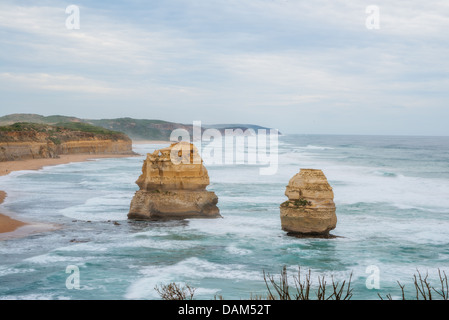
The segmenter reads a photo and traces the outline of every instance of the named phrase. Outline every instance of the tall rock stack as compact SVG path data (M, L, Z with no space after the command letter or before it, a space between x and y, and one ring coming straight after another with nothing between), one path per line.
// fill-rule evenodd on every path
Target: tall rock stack
M136 182L140 188L136 193L131 203L128 218L141 220L142 219L158 220L194 218L214 218L221 217L217 206L218 198L214 192L207 191L206 188L209 184L209 176L196 147L188 142L180 142L163 149L157 150L153 154L148 154L142 168L142 174Z
M310 236L329 237L329 231L335 229L337 221L336 212L336 208L333 199L334 196L332 188L321 170L311 169L301 169L300 172L291 178L286 188L285 194L289 199L280 205L280 212L282 229L292 235L305 237Z

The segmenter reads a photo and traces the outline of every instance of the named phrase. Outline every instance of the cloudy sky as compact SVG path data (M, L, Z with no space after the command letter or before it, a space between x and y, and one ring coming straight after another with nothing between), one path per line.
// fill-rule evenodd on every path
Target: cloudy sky
M449 135L449 1L321 0L196 0L104 1L16 1L0 0L0 115L15 113L61 114L89 118L135 117L190 123L195 119L207 123L252 123L277 128L286 133L443 135ZM73 4L80 8L80 29L69 30L66 26L66 7ZM367 29L367 5L377 5L380 10L380 29Z

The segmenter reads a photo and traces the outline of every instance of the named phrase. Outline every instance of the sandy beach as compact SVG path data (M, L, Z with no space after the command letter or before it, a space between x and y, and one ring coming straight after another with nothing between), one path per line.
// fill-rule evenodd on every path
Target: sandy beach
M0 233L12 232L18 228L23 226L27 224L26 223L11 218L7 216L0 213ZM1 205L6 197L6 193L4 191L0 191L0 203Z

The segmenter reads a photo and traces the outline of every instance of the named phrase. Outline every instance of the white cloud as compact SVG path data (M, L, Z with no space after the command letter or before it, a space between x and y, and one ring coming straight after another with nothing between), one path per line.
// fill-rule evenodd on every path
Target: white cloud
M0 80L6 85L10 85L12 83L20 87L27 87L37 89L54 91L77 92L104 94L122 94L126 92L125 89L118 87L112 87L107 84L91 79L75 75L55 75L43 73L24 73L20 74L16 73L0 73Z
M176 56L179 49L191 46L193 41L176 35L174 31L167 30L161 31L149 31L132 25L109 19L103 16L92 13L86 8L81 7L81 30L68 30L65 26L66 15L63 7L20 7L3 4L0 8L0 27L13 32L29 34L25 41L17 41L23 47L23 51L31 51L34 55L22 54L23 59L34 62L57 63L68 65L100 68L113 67L132 73L152 72L156 65ZM11 43L11 38L6 41ZM166 57L165 53L170 53Z
M81 30L65 29L65 6L50 0L46 6L18 6L13 2L0 3L0 60L3 64L0 79L5 90L26 92L40 90L40 104L52 109L51 92L67 93L67 98L79 93L87 93L86 113L95 110L101 116L101 106L108 105L108 113L126 113L143 117L157 117L186 123L194 118L210 122L259 122L268 126L277 116L278 109L291 114L290 118L307 113L323 116L323 127L332 120L328 115L358 115L359 127L372 125L371 117L374 113L381 118L399 112L422 113L423 117L430 116L426 112L430 108L437 114L444 114L448 97L449 47L446 34L449 27L449 5L443 1L379 1L372 3L367 0L357 1L237 0L185 1L167 0L154 7L151 3L141 2L143 14L118 3L101 9L85 6L81 7ZM376 3L381 9L381 30L365 29L365 6ZM24 95L14 97L14 106L29 104ZM85 114L79 116L94 117L99 115ZM91 108L95 101L100 108Z

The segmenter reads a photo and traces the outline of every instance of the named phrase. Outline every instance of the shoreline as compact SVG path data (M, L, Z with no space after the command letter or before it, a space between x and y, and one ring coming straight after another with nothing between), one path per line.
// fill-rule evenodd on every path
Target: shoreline
M120 158L138 156L137 154L117 154L105 155L97 154L99 155L85 154L75 154L73 155L60 155L59 158L52 158L32 159L22 160L8 161L0 162L0 176L8 175L10 173L15 171L30 170L37 170L41 169L46 166L50 166L64 164L87 161L95 159L110 158Z
M7 240L24 237L34 234L39 233L56 230L60 228L58 225L52 224L29 222L20 221L13 218L9 214L7 215L0 213L0 241ZM4 200L7 196L6 192L0 190L0 206Z
M8 175L12 172L26 170L39 170L47 166L51 166L72 163L90 161L90 160L108 158L120 158L140 156L135 153L133 154L122 154L98 155L86 154L64 155L60 155L59 158L53 158L33 159L10 161L0 162L0 176ZM35 233L43 232L58 229L56 225L49 224L26 222L17 220L11 217L11 215L0 212L0 241L7 239L26 236ZM6 192L0 190L0 205L2 204L7 196Z
M27 225L27 223L11 218L11 217L4 214L0 213L0 233L7 233L12 232L23 226ZM0 205L2 204L7 196L6 192L0 190Z

